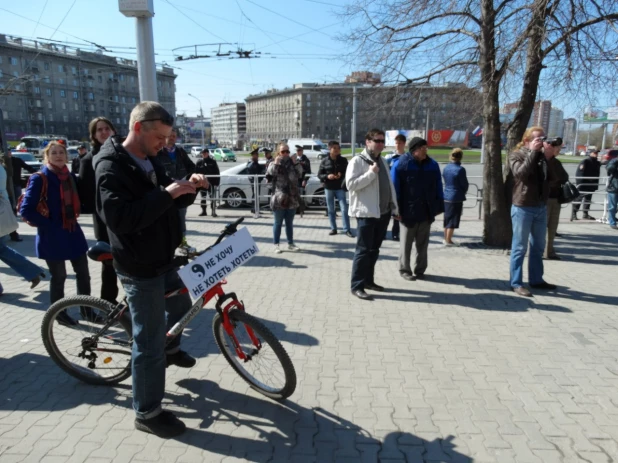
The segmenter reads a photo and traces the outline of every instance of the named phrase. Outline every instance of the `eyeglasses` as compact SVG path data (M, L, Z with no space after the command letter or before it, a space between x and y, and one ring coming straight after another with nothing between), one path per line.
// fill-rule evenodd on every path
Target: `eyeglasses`
M164 124L169 126L173 126L174 118L171 116L165 116L167 117L155 118L147 119L138 121L141 123L146 122L156 121L160 121Z
M374 143L379 143L383 144L385 143L385 139L372 139L372 141L376 142Z
M280 153L282 153L289 154L290 152L290 150L281 150Z

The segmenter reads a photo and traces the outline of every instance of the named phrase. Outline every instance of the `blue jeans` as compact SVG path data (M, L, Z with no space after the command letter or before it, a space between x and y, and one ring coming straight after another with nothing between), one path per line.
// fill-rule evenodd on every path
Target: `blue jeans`
M183 285L175 269L153 278L138 278L117 272L126 294L132 319L132 332L134 339L132 355L133 407L138 418L145 419L151 418L161 413L161 404L165 390L166 353L178 352L181 334L165 346L167 332L191 307L191 301L188 294L183 294L164 299L165 290L179 289Z
M616 218L618 198L618 193L607 193L608 207L608 217L609 225L616 225Z
M357 243L353 263L351 281L351 291L364 290L367 285L374 284L374 271L379 255L379 250L386 234L390 220L390 214L386 214L379 218L357 218Z
M289 245L294 244L293 235L293 220L295 215L296 209L295 208L291 209L280 209L272 211L274 215L273 234L273 241L275 245L279 245L281 232L283 222L285 219L285 226L287 241Z
M546 241L547 217L547 210L545 205L534 207L520 207L513 205L511 209L511 213L513 232L512 244L510 260L510 286L514 288L523 286L523 263L528 246L528 240L530 243L530 255L528 261L528 279L530 284L538 284L543 282L543 274L544 270L542 258Z
M42 269L28 260L28 259L12 248L6 245L6 243L9 239L9 235L7 235L0 238L0 260L2 261L27 281L32 281L35 277L44 273Z
M335 199L338 200L342 216L343 226L343 232L350 232L350 220L348 214L348 205L346 197L346 193L343 189L333 190L325 189L325 194L330 224L332 230L337 230L336 218Z

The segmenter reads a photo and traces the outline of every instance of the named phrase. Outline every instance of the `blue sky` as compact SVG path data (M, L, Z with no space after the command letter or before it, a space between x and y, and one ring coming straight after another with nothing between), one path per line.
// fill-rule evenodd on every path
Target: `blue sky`
M166 62L178 68L176 103L179 111L186 111L189 116L199 113L199 103L187 94L192 94L201 100L205 115L210 116L210 108L224 102L243 101L247 95L263 92L270 88L284 88L300 82L329 82L342 81L350 70L340 59L346 46L336 39L343 31L334 13L344 2L340 0L227 0L222 1L154 0L155 15L153 22L156 59L158 63ZM29 0L18 2L0 0L0 15L3 19L2 33L30 38L38 37L70 42L84 49L93 49L77 38L85 39L104 46L114 52L109 54L135 59L135 36L135 20L123 16L118 10L118 0ZM260 51L263 57L256 59L203 59L175 62L173 56L194 54L194 50L189 48L172 52L176 48L199 44L210 44L227 41L233 45L222 45L221 51L241 49ZM207 54L217 50L216 45L198 48L198 53Z
M362 59L353 69L344 59L348 49L340 39L352 25L344 23L337 15L348 0L154 0L155 16L153 20L156 61L175 65L177 75L176 109L189 115L198 115L199 103L187 94L192 93L201 100L205 115L210 115L210 109L224 102L243 101L248 95L263 92L270 88L284 88L300 82L340 82L353 70L377 71L362 66ZM0 32L30 38L38 37L69 42L84 49L94 49L79 39L85 39L104 46L118 56L135 59L135 20L123 16L118 10L118 0L26 0L18 1L0 0L0 17L4 18ZM204 59L176 62L174 56L194 54L193 48L171 51L180 47L228 41L231 45L222 45L221 51L241 49L260 51L262 58L237 60L221 59ZM552 103L565 111L565 117L573 116L586 102L565 99ZM613 105L614 97L607 94L594 103L600 106ZM201 54L216 52L217 46L202 46L197 51ZM549 97L541 88L540 97Z

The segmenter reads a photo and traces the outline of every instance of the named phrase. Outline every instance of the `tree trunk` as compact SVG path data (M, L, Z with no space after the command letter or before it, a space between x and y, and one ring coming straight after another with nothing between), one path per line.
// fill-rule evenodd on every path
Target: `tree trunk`
M485 155L483 193L483 244L504 248L510 247L512 231L510 217L506 200L502 169L499 109L499 81L496 77L495 22L495 15L493 0L481 0L481 36L479 42L479 62L482 80L483 92L483 115L484 123L483 134L485 141Z

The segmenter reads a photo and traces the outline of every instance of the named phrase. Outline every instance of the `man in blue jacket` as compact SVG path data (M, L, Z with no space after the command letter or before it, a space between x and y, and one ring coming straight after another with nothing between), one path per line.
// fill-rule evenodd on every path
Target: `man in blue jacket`
M427 254L430 232L430 227L436 216L444 211L444 203L443 190L440 169L438 163L427 156L427 141L415 136L408 144L408 152L397 159L393 164L391 171L391 176L396 192L401 218L399 270L401 277L409 281L423 278L428 265ZM413 273L410 262L413 243L416 243L416 255L414 271Z

